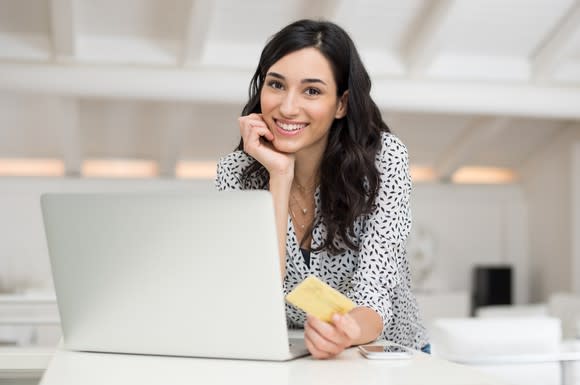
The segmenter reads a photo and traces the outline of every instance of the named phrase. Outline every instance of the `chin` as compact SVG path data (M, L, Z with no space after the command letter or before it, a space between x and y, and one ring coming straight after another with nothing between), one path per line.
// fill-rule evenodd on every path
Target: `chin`
M291 143L283 139L276 138L272 144L276 150L285 153L292 154L298 152L300 149L300 145L297 143Z

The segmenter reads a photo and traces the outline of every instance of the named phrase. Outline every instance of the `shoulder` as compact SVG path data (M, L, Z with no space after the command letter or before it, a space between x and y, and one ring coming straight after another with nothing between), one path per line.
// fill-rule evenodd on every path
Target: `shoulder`
M381 147L376 156L376 164L381 171L392 167L403 168L408 168L408 151L405 145L398 137L391 133L385 132L381 132Z
M237 150L222 157L218 160L216 176L216 186L219 190L240 189L242 186L242 176L245 169L253 162L253 158L244 152L239 150Z
M237 173L241 173L253 162L253 158L243 151L237 150L220 158L218 162L218 173L219 170Z

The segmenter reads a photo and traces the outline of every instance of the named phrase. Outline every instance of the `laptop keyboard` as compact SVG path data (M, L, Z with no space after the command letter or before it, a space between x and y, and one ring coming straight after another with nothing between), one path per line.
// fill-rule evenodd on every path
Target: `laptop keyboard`
M303 355L307 350L304 340L305 339L299 338L290 338L289 341L289 350L291 354L296 355Z

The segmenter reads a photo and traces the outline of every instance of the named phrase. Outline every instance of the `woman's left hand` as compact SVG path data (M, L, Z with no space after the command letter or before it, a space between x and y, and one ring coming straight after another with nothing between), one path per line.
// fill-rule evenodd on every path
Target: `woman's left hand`
M313 357L320 359L325 359L333 357L339 354L344 350L352 345L360 337L361 333L360 327L354 318L347 313L343 315L335 314L331 323L327 323L313 316L308 315L304 328L304 333L306 346Z

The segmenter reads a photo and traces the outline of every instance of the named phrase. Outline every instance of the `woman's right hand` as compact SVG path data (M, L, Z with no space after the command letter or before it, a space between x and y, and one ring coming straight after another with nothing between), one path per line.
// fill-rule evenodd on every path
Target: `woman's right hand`
M290 196L291 183L294 177L294 165L295 159L294 154L288 154L276 150L273 144L275 137L263 119L261 114L254 113L247 116L243 116L238 119L242 138L244 145L244 151L263 165L269 173L269 191L272 193L273 199L279 250L280 270L282 282L285 278L286 248L286 238L288 219L288 204Z
M294 155L280 152L276 150L272 142L276 139L263 119L261 114L254 113L249 115L238 118L240 130L244 145L244 151L250 155L264 166L267 170L271 177L276 175L293 177L294 167Z

